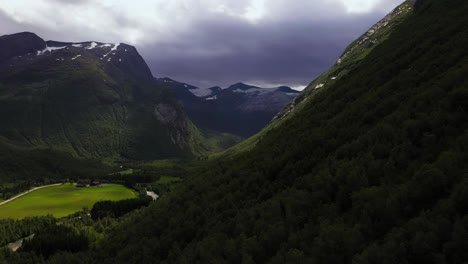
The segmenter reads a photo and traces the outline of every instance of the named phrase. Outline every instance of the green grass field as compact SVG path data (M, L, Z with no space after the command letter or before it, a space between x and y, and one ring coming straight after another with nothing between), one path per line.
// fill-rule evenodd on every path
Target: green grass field
M134 170L133 169L129 170L120 172L121 175L130 175L134 173Z
M4 205L0 206L0 219L10 218L19 219L30 216L40 216L50 214L58 218L66 216L81 210L85 206L91 209L94 204L98 201L105 200L118 200L134 198L138 195L133 191L121 185L113 184L103 187L78 188L70 184L65 185L55 186L45 188L34 191L11 202Z

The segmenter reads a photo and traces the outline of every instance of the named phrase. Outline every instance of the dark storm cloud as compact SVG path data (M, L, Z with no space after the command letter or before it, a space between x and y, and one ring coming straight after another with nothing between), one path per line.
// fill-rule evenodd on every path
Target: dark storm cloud
M363 33L381 17L381 15L372 14L358 17L349 16L336 20L325 21L325 23L302 23L294 20L264 24L257 24L241 23L237 20L217 20L203 21L195 26L196 30L183 34L178 38L151 46L142 47L141 50L155 75L159 77L169 77L203 87L218 85L225 86L241 81L261 85L275 85L304 86L311 82L314 78L334 64L348 44Z
M0 10L0 36L2 35L11 34L15 33L28 31L29 32L33 32L39 35L43 34L44 33L48 31L42 28L26 22L20 23L14 20L4 12L5 11Z
M92 1L88 0L17 0L0 4L0 35L24 31L34 32L46 40L77 41L124 42L135 45L148 63L155 76L171 78L203 87L219 85L226 86L239 81L260 85L271 86L276 85L305 86L318 75L334 64L346 46L370 27L403 0L239 0L235 1L227 0L141 0L137 1L107 0Z

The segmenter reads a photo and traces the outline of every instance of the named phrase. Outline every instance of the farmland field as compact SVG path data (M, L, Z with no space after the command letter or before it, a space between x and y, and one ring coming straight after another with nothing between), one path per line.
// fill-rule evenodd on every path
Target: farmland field
M81 210L84 206L91 208L97 201L106 200L119 200L137 197L135 192L121 185L113 184L103 187L78 188L71 184L62 185L49 187L37 190L21 197L9 203L0 206L0 219L10 218L19 219L30 216L38 216L51 214L58 218L63 217Z

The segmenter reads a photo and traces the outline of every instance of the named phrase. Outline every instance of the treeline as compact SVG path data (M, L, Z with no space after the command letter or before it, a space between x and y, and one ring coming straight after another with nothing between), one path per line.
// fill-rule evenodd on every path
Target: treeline
M38 184L34 181L19 181L17 182L0 184L0 199L5 200L7 200L11 198L15 195L20 193L31 188L31 186Z
M136 199L130 199L116 202L104 201L100 202L90 211L85 208L84 210L71 215L58 221L52 216L27 218L20 220L0 220L0 263L43 263L46 261L54 261L52 256L58 257L63 253L81 252L86 250L91 246L99 242L105 234L112 231L118 224L126 219L125 214L147 205L152 201L152 197L141 197ZM6 245L26 237L29 237L16 252L12 252ZM55 263L63 263L62 260ZM90 217L94 215L97 217Z
M101 201L94 204L91 210L91 216L93 220L101 219L106 217L117 218L127 213L144 206L148 206L153 199L148 196L143 197L118 201Z
M31 252L46 259L51 255L58 251L76 252L85 250L89 247L89 242L85 232L81 232L65 225L52 225L40 230L31 240L25 240L19 252Z
M103 183L111 183L122 184L129 188L134 188L139 183L151 183L156 181L162 176L171 176L184 177L188 174L188 170L176 162L159 165L148 165L136 162L126 164L136 170L131 174L118 174L119 168L105 164L99 161L92 159L82 159L76 158L67 153L62 152L50 149L24 149L9 145L0 141L0 172L2 176L0 180L0 199L6 200L33 187L38 186L61 182L77 182L91 184L96 181Z
M1 247L25 237L38 233L39 231L56 224L56 219L51 216L46 216L42 217L33 217L25 218L21 220L5 219L0 219L0 247Z
M29 149L13 146L0 140L0 173L2 176L0 180L0 199L8 199L15 195L30 189L35 186L43 185L60 182L76 181L80 179L97 178L102 175L106 175L113 171L111 167L99 161L91 159L82 159L76 158L67 153L62 152L51 149Z

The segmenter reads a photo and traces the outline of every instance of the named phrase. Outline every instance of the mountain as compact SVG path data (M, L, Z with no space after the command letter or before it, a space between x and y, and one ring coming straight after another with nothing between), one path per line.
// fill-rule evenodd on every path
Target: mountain
M294 109L311 95L332 85L349 72L356 68L360 63L372 50L389 37L397 26L402 23L411 12L412 8L416 1L414 0L410 0L404 2L393 10L381 20L374 25L365 33L348 46L332 68L322 74L313 81L295 98L290 102L274 117L274 121L283 119L291 113Z
M151 72L135 47L122 43L113 44L96 42L70 43L44 40L32 33L20 33L0 37L0 135L11 143L26 147L50 147L81 157L97 157L107 159L149 159L179 157L192 154L196 140L193 134L194 127L188 119L177 99L170 90L155 83Z
M391 34L376 46L351 70L304 102L291 115L265 134L252 149L234 157L217 161L194 174L166 196L149 206L127 216L90 249L79 253L60 253L50 258L50 263L194 263L464 263L468 258L466 244L468 236L468 64L468 16L468 2L461 0L426 0L417 2L403 21L394 27ZM23 256L30 257L32 253L26 251Z
M0 37L0 62L4 62L15 57L23 55L29 53L36 53L36 51L42 50L46 48L46 43L40 38L36 35L32 33L26 32L10 35L5 35Z
M243 152L251 149L255 146L259 139L266 135L269 131L280 125L286 119L293 115L294 111L303 107L303 103L319 92L326 89L331 86L343 76L358 67L360 63L372 50L389 37L396 27L402 23L411 12L416 0L409 0L404 2L393 10L381 20L374 25L366 32L348 46L333 67L321 74L293 99L287 103L261 131L237 145L216 154L212 156L217 159L221 157L226 158L234 155L238 155Z
M190 118L198 127L216 131L220 131L238 135L244 137L249 137L256 133L266 126L279 111L289 102L297 96L299 92L288 87L268 88L262 88L241 83L234 84L227 88L214 87L210 88L200 88L187 84L182 83L166 78L156 80L161 84L169 85L174 90L176 95L182 101L185 110Z

